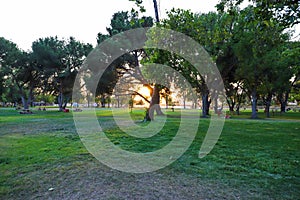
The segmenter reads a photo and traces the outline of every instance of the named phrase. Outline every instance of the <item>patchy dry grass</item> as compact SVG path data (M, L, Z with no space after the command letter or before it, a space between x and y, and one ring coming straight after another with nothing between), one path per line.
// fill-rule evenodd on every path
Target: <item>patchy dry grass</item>
M77 135L71 113L62 113L55 111L37 111L32 115L20 115L16 111L7 109L0 109L0 199L297 199L300 195L300 132L300 114L288 113L281 118L254 120L247 120L247 113L241 117L227 120L220 139L211 153L203 159L198 159L198 153L209 123L209 119L201 119L198 133L195 140L186 153L168 167L152 173L138 174L123 173L109 168L100 163L88 153ZM97 110L97 115L101 124L106 125L106 133L113 142L125 149L139 152L152 151L166 145L172 138L179 124L178 112L169 112L166 125L160 134L153 138L137 140L128 136L114 125L110 109ZM134 110L131 115L134 120L140 121L143 117L144 110ZM125 110L120 110L121 115Z

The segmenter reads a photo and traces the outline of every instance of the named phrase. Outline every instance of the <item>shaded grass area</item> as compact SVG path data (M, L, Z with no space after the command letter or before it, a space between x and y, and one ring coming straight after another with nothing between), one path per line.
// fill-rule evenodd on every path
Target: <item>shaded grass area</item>
M0 109L0 199L30 199L34 198L49 199L88 199L92 198L111 199L155 199L159 198L176 199L273 199L297 199L300 195L300 133L300 115L296 113L287 113L280 119L247 120L249 113L245 112L240 118L236 116L226 121L221 137L212 152L202 160L198 158L199 150L209 124L209 119L201 119L197 135L194 141L186 153L169 166L156 172L144 174L127 174L113 170L101 164L87 152L76 132L71 113L62 113L55 111L37 111L32 115L20 115L16 111L7 109ZM105 128L106 134L114 144L126 150L137 152L149 152L159 149L170 142L176 133L180 122L179 111L173 112L167 112L167 121L160 133L150 138L138 139L128 135L118 128L113 121L112 112L108 109L98 109L97 114L100 124ZM139 122L143 119L144 110L134 110L130 115L138 126L148 126ZM184 115L194 116L198 113L190 111L183 111ZM114 112L121 116L125 114L125 110L120 109Z
M283 120L281 119L292 120L299 120L300 116L300 112L296 112L292 111L292 110L285 113L282 113L279 111L274 112L270 111L270 118L267 118L266 115L262 109L261 109L257 111L258 117L258 119L274 119ZM247 119L251 118L251 110L241 110L239 115L236 114L236 112L232 113L231 114L228 110L227 113L232 117L230 118L239 119Z

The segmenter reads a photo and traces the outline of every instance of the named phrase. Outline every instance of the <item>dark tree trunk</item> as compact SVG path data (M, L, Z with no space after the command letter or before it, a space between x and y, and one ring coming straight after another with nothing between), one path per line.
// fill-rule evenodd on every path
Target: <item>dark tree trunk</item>
M290 92L286 92L285 94L283 93L279 95L279 100L281 107L280 105L281 109L281 113L285 113L286 111L286 107L288 99L289 93Z
M270 103L268 102L267 101L265 111L267 119L268 118L270 118Z
M209 95L207 95L206 100L207 101L206 106L206 115L210 115L209 111L210 109L211 101L212 103L211 98L209 101Z
M150 109L147 109L146 112L144 119L144 122L153 120L153 116L150 116L150 112L149 114Z
M63 109L66 109L68 101L67 99L66 101L64 101L63 105Z
M272 93L271 95L270 92L265 100L265 107L266 105L265 109L265 113L267 118L270 118L270 109L272 97Z
M160 104L160 97L159 90L159 86L155 84L152 95L149 108L148 111L149 109L149 115L152 121L154 118L154 111L155 111L157 115L164 115L164 113L163 113L159 104Z
M237 104L236 110L236 114L239 115L240 115L240 104Z
M202 96L202 117L204 118L208 117L209 113L209 109L210 103L208 99L208 93L203 93Z
M252 110L251 119L257 119L257 93L255 88L252 92L251 96L252 106Z
M238 95L238 99L236 107L236 111L237 115L240 115L240 108L241 102L243 98L243 91L242 94Z
M59 111L63 111L64 110L63 105L63 95L60 91L59 97L58 95L58 99Z
M23 107L25 110L29 109L29 104L25 96L23 94L21 97L22 102L23 106Z
M232 99L226 98L226 100L228 104L230 113L234 112L235 103Z
M105 108L105 98L103 94L101 97L101 101L100 101L102 109L103 108Z
M168 96L167 94L165 98L166 102L166 108L167 110L169 105L168 104L169 98L168 100Z

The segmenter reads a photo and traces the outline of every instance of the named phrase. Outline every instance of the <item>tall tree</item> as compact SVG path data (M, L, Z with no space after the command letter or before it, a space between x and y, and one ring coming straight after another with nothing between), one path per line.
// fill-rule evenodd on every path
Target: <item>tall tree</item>
M269 23L269 20L272 19L278 23L280 24L283 29L292 27L295 25L300 23L300 8L299 1L297 0L283 0L279 1L265 0L250 0L254 6L254 12L255 14L258 18L258 20L264 23ZM246 0L220 0L218 4L216 6L218 10L222 12L226 11L230 12L238 6L243 2Z
M281 106L281 112L285 112L286 111L286 107L289 97L290 94L292 90L297 88L297 83L299 82L300 78L300 43L298 42L287 42L282 48L281 55L277 58L279 58L278 65L282 66L281 67L279 71L279 81L277 81L277 87L276 91L277 99L279 102Z
M33 93L35 88L39 81L39 73L31 59L31 55L18 49L17 45L3 38L0 38L0 53L1 57L0 59L1 69L1 73L3 76L2 81L5 81L7 85L10 89L10 91L14 90L18 94L19 98L21 98L24 109L28 109L31 102L33 98Z
M40 69L43 73L45 84L48 88L44 88L45 91L54 89L57 99L59 106L59 110L61 111L65 109L66 105L71 99L71 95L75 78L78 71L88 53L91 51L92 47L90 44L84 44L75 40L73 37L70 37L68 41L60 40L56 37L46 37L48 38L43 38L36 41L32 44L33 55L35 59L36 63L38 63Z
M141 83L146 83L144 78L141 73L140 69L140 65L139 61L141 56L145 56L143 49L139 49L124 53L121 57L119 57L111 63L104 72L100 80L97 80L98 83L95 96L109 97L112 93L114 88L120 77L121 77L125 74L130 75L141 81ZM97 39L98 44L100 44L107 39L112 37L118 34L123 34L127 31L136 28L147 27L151 27L153 24L153 19L150 17L139 17L139 13L134 10L130 12L118 12L113 15L111 22L110 27L107 27L107 34L99 33L98 32ZM122 44L129 44L135 41L131 41L130 38L124 37L121 42L116 40L110 41L111 43L110 49L107 49L105 57L106 56L114 55L115 51L123 47ZM96 60L95 62L90 62L88 68L94 73L100 72L99 65ZM90 90L92 91L94 87L89 86ZM105 58L102 59L105 60Z

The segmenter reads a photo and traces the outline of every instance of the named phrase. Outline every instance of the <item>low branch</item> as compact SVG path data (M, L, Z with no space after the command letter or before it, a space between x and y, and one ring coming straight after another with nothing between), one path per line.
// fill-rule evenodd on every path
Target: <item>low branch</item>
M150 104L150 101L148 99L138 92L134 91L133 94L133 95L137 95L144 99L144 100Z

